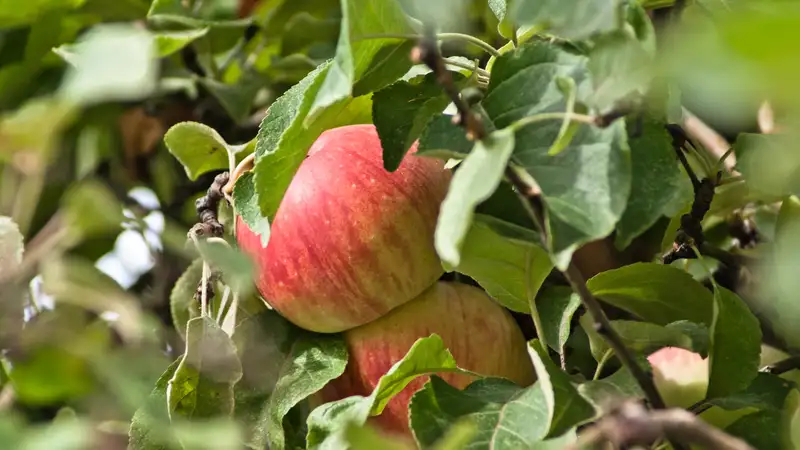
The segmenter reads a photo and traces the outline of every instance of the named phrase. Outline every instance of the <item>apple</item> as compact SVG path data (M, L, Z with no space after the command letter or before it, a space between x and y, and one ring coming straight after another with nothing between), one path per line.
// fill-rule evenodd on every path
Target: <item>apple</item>
M440 206L446 195L452 174L441 160L417 156L415 142L397 170L391 173L384 168L381 142L373 124L360 124L340 127L324 131L313 144L290 184L274 217L267 246L263 248L259 237L239 217L236 227L237 241L242 251L251 256L257 267L256 286L268 304L294 324L307 330L324 333L341 332L375 320L396 307L414 298L438 280L444 270L434 247L434 233Z
M699 354L679 347L664 347L648 356L648 360L653 369L653 376L656 387L667 407L687 408L705 399L709 381L709 367L708 358L704 358ZM714 406L701 413L698 417L710 424L720 428L724 428L743 416L758 411L754 408L743 408L735 410L727 410Z
M524 387L533 384L536 378L534 368L527 350L527 342L510 313L479 289L470 285L439 281L416 298L377 320L343 333L350 354L345 373L325 386L316 400L325 403L354 395L369 396L381 377L396 363L403 358L417 340L435 333L440 336L460 367L482 375L506 378ZM408 407L412 395L422 387L429 377L423 376L417 378L389 402L381 415L370 418L370 422L387 432L409 436ZM452 373L438 373L444 380L461 390L476 379L474 377Z

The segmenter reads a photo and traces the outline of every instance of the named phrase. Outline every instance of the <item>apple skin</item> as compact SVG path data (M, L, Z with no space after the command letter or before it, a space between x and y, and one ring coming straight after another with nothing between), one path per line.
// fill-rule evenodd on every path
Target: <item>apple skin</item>
M704 358L699 354L679 347L664 347L648 356L648 360L653 369L653 379L657 389L667 407L688 408L706 397L709 375L709 367L708 358ZM743 416L759 411L755 408L743 408L735 410L726 410L719 407L713 406L697 416L709 424L723 429Z
M237 217L236 234L239 247L253 259L257 267L256 286L268 304L294 324L307 330L324 333L341 332L377 319L396 307L414 298L434 283L445 272L434 247L434 234L440 206L446 195L452 174L440 160L415 155L417 145L416 141L397 170L389 173L383 166L381 143L374 125L361 123L327 130L315 141L292 181L275 215L266 249L262 247L260 239Z
M435 333L440 336L460 367L483 375L506 378L524 387L533 384L537 378L529 355L525 338L510 314L481 290L470 285L439 281L416 298L377 320L343 333L350 355L345 374L327 384L316 400L325 403L354 395L369 396L381 377L398 361L402 359L417 340ZM415 379L388 403L381 415L370 418L370 422L387 432L410 437L408 421L408 405L413 394L424 386L429 377L423 376ZM451 373L438 373L445 381L461 390L474 381L474 377Z

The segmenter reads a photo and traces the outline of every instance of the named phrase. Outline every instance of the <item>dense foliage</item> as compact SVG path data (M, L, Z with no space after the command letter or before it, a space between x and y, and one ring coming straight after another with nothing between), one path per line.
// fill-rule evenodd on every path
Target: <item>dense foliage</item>
M0 448L172 450L229 449L552 449L637 444L654 448L800 449L800 185L800 154L794 147L800 114L800 1L761 0L0 0ZM392 216L392 233L417 247L362 270L380 293L383 270L411 283L424 259L442 285L356 331L318 332L281 313L256 282L264 269L241 245L242 228L263 248L310 147L327 131L365 123L377 132L383 175L400 174L409 157L433 160L453 173L426 242L413 210ZM394 358L364 394L332 399L321 395L343 376L359 378L359 362ZM323 243L351 222L378 235L362 221L388 217L356 207L313 237ZM409 433L389 434L373 417L396 412L401 391L411 396L399 413ZM317 288L336 286L334 264L322 262L301 274ZM279 224L287 262L303 249L297 223ZM366 167L360 156L337 161L343 167ZM475 367L495 368L508 376L488 376Z

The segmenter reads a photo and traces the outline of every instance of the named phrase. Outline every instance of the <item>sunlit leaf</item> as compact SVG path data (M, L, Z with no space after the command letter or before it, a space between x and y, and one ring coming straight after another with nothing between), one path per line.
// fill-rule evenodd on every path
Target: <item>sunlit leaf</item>
M373 94L373 119L383 147L383 154L384 166L391 171L396 170L408 150L434 116L442 112L450 101L437 81L436 76L431 74L408 81L399 81Z
M239 178L234 186L232 197L236 208L236 213L252 232L259 236L261 241L262 247L266 248L270 234L270 226L269 221L266 217L262 216L259 206L259 195L255 188L255 178L253 172L247 172Z
M306 156L308 149L323 131L339 126L360 123L371 123L371 100L368 95L356 98L347 97L320 111L307 127L303 123L308 114L314 97L319 90L325 73L334 68L329 62L321 65L292 87L271 105L266 116L260 125L256 148L255 186L259 194L259 204L264 217L273 218L294 174Z
M207 34L210 28L200 28L200 29L180 31L155 32L154 36L157 52L160 57L168 56L179 51L197 39Z
M553 267L548 255L540 246L517 237L505 235L500 232L501 227L492 226L501 223L506 227L517 227L484 215L476 215L462 245L460 264L454 269L474 279L494 298L508 308L518 312L530 313L530 304L545 279L551 271Z
M186 336L186 350L182 360L168 384L166 394L171 418L177 416L188 418L209 418L221 416L229 416L234 410L233 386L242 376L242 367L237 355L235 347L229 337L214 321L207 317L199 317L188 321Z
M691 275L679 269L670 266L652 263L638 263L598 274L587 282L590 291L601 300L628 311L647 321L662 325L681 320L685 320L710 325L712 321L713 295L701 284L693 279Z
M407 17L395 0L341 0L342 20L336 55L331 65L331 69L324 74L324 80L314 98L306 123L316 120L317 115L327 108L351 96L359 96L381 88L395 80L405 73L411 65L409 53L414 41L380 36L385 35L408 34L414 32Z
M502 130L491 134L484 139L476 142L474 148L461 164L459 170L455 172L446 197L441 206L435 234L435 244L437 252L444 262L452 267L456 267L460 264L463 242L470 228L475 207L481 202L489 198L501 182L514 147L514 134L512 130Z

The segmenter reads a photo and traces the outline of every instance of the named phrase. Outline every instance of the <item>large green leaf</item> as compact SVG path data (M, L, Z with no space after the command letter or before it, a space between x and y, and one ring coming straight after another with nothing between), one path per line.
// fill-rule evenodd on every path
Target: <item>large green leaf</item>
M380 414L393 396L399 393L416 377L441 372L465 372L458 368L455 360L438 335L433 334L428 337L418 339L402 359L395 364L380 380L369 397L352 396L336 401L324 404L313 411L308 419L308 433L307 440L309 449L334 449L343 448L345 440L344 432L349 424L361 425L365 423L369 416Z
M709 382L707 393L708 398L724 397L747 388L757 375L760 361L762 332L758 320L739 297L731 291L719 286L715 286L713 316L713 321L710 327Z
M747 180L749 188L761 196L767 198L800 193L800 184L797 174L800 169L800 159L796 146L797 141L792 135L774 134L770 135L760 134L740 133L733 146L737 157L737 168Z
M595 413L594 407L580 395L572 383L568 375L559 368L550 358L547 348L538 340L534 340L529 343L529 350L537 375L538 382L541 386L543 391L548 410L548 416L549 430L546 437L556 437L566 432L570 429L587 421L593 417Z
M728 426L725 431L730 434L744 440L754 448L759 449L773 449L792 448L791 446L787 447L787 443L784 437L786 432L784 427L785 419L781 411L769 410L765 410L755 413L746 415Z
M679 213L681 209L692 201L693 195L690 181L680 167L671 144L671 139L662 122L645 117L640 135L628 139L631 148L632 172L631 195L624 213L617 226L616 245L621 248L627 247L632 240L644 232L663 216L672 217Z
M514 23L539 27L550 33L569 39L579 40L587 38L599 33L611 31L618 28L621 21L620 15L622 0L546 0L535 1L519 0L510 0L507 14L511 17Z
M171 417L200 418L224 417L232 414L234 407L233 385L242 377L242 366L230 337L209 317L199 317L189 321L187 325L185 354L168 384L166 395Z
M464 129L457 125L453 124L453 117L449 115L441 114L434 117L429 123L423 132L419 140L418 154L421 155L446 159L452 158L461 159L465 158L470 152L475 144L467 138Z
M347 350L344 342L340 336L312 335L308 334L301 337L292 344L291 350L284 361L276 384L271 396L266 411L266 423L267 437L270 449L286 449L283 422L284 418L291 409L301 401L323 388L327 382L336 378L344 372L347 361Z
M517 131L513 160L526 169L541 189L549 217L550 250L556 258L556 265L561 269L565 268L573 251L582 244L610 234L624 211L630 190L631 164L624 123L619 121L604 129L580 123L568 145L556 155L552 156L548 153L560 134L562 121L553 120L530 125ZM591 94L593 87L586 65L588 58L571 52L559 45L540 42L529 42L497 59L494 65L488 93L482 105L496 127L503 128L525 117L546 112L567 112L567 100L558 85L559 78L573 79L575 85L577 100L584 103Z
M437 252L445 264L456 267L460 264L463 241L469 231L475 209L477 205L491 196L499 185L504 175L509 159L514 148L514 134L512 130L499 130L476 142L474 148L461 164L453 177L446 197L442 203L435 233L435 244Z
M432 118L443 111L450 101L449 97L445 94L438 82L436 75L430 73L422 77L417 77L408 81L399 81L373 94L372 116L383 147L383 158L386 169L392 171L397 169L406 153L425 128Z
M529 241L502 231L519 227L479 213L475 217L463 243L460 264L454 269L474 279L494 298L509 309L524 313L530 313L530 306L544 280L551 271L553 266L546 252L539 246Z
M385 86L402 76L411 66L409 52L414 44L413 41L391 37L381 37L381 35L400 34L408 34L413 32L408 18L395 0L341 0L342 19L336 54L330 69L324 76L324 81L315 96L314 102L310 109L308 123L327 108L353 95L357 96L372 92Z
M328 129L349 124L362 123L371 123L371 98L367 96L343 98L320 111L305 127L303 123L307 117L314 97L319 90L325 74L334 67L329 62L319 66L275 101L268 109L268 113L260 125L256 147L255 186L259 194L259 204L264 217L272 219L295 173L306 156L308 149L322 132Z
M606 302L635 314L644 320L663 325L680 320L685 320L712 325L713 294L689 274L675 267L653 263L638 263L598 274L587 282L587 286L594 295Z

